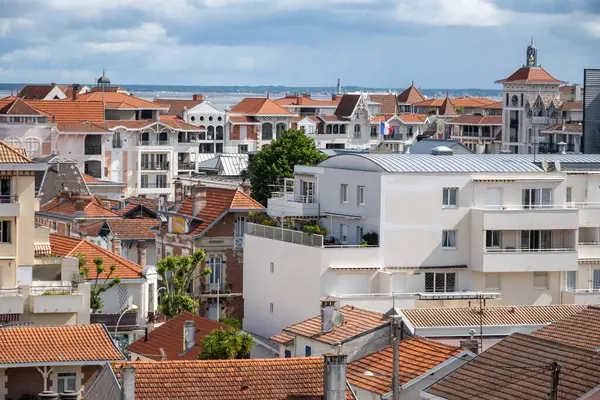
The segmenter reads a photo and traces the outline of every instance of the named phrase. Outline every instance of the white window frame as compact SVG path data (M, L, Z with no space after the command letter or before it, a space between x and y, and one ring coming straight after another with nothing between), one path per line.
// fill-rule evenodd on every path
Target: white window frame
M539 272L534 272L533 275L533 285L535 290L545 290L549 289L549 275L547 271L541 271ZM543 279L546 282L541 282L539 281Z
M340 224L340 243L343 244L347 244L348 240L348 232L349 226L346 224Z
M427 293L444 293L453 292L457 291L457 272L426 272L425 274L424 291ZM438 276L440 276L443 275L444 283L444 287L442 291L438 291L436 285ZM450 291L448 289L448 275L453 275L454 279L454 290ZM427 290L427 276L433 276L433 286L431 290Z
M486 249L497 249L501 248L502 244L502 231L498 230L487 230L485 234L485 243ZM487 243L491 238L491 245Z
M41 141L37 138L34 137L30 137L25 139L23 144L25 149L26 153L29 157L39 155L41 154Z
M347 204L348 202L348 184L341 184L340 189L340 202L343 204Z
M566 201L567 203L571 203L573 201L572 198L573 188L572 186L568 186L566 189Z
M458 206L458 188L456 187L444 187L443 190L443 195L442 204L444 208L457 208ZM451 193L454 193L454 204L452 204L451 200L452 198Z
M58 372L56 378L57 392L60 393L64 392L66 390L70 390L77 391L77 372Z
M577 287L577 271L566 271L565 276L565 288L568 290L572 290L574 291Z
M458 246L457 245L457 231L455 230L443 230L442 233L442 249L449 250L456 250Z
M223 257L219 253L214 255L210 255L207 263L211 271L210 275L208 280L211 285L223 284L223 280L222 276L223 272ZM215 271L219 271L216 275Z
M366 203L366 191L365 186L361 185L360 185L358 186L357 187L357 205L362 206L364 206Z

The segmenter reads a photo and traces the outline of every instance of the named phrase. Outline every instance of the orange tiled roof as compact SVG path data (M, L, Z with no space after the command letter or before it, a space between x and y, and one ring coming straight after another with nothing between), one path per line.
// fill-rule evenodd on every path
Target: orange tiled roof
M92 101L88 102L67 100L26 100L27 104L42 112L51 116L49 118L50 122L63 123L76 123L86 121L93 123L102 123L104 120L104 110L101 101Z
M467 115L461 115L454 119L450 122L451 124L468 125L502 125L502 116L489 116Z
M177 116L171 115L161 115L159 122L172 128L176 130L191 131L204 131L206 130L197 126L186 123L185 121Z
M583 110L584 106L584 105L583 101L567 101L569 102L564 102L561 108L562 111L575 110Z
M229 120L233 123L243 124L246 123L250 124L250 123L254 124L259 122L254 117L242 116L230 116Z
M370 122L373 123L378 123L387 121L390 118L386 118L386 116L384 115L377 115L373 117L372 117Z
M143 278L142 271L142 266L132 262L114 253L86 240L54 234L50 234L50 242L53 252L60 256L67 257L73 257L82 253L86 261L85 267L89 267L89 275L88 279L95 279L97 274L93 260L99 257L103 259L106 271L101 274L99 278L106 278L110 265L115 265L116 269L112 276L124 279L136 279Z
M104 326L99 324L90 325L24 326L4 327L0 328L0 365L5 365L17 367L21 364L27 364L42 365L50 363L63 363L67 365L78 362L98 361L99 365L107 361L124 360L123 356L117 349Z
M88 102L100 102L104 101L106 109L157 109L166 110L169 108L163 105L154 103L122 92L91 92L79 95L77 101Z
M408 88L399 95L398 94L397 100L399 104L406 104L411 105L426 100L424 95L415 87L413 82L409 88Z
M418 337L403 340L399 343L400 365L401 365L399 379L401 385L405 384L460 353L462 349ZM347 378L349 383L365 390L382 395L392 391L391 375L393 371L393 348L390 346L384 349L354 361L348 365ZM364 376L365 371L371 372L377 376Z
M17 149L1 141L0 142L0 164L25 164L29 163L33 164L34 162L23 153L21 149Z
M420 124L424 123L427 120L428 116L423 114L401 114L397 117L400 118L402 122L409 124L413 123Z
M233 189L209 187L206 187L207 194L206 197L206 207L196 216L203 220L200 224L191 230L188 235L200 235L208 226L222 215L229 210L246 210L251 211L262 210L265 208L249 196L241 191ZM179 209L177 213L184 215L192 216L193 202L193 195L186 198Z
M350 121L348 117L344 117L337 115L319 115L318 118L323 121L328 123L337 122L348 122Z
M274 102L282 106L286 106L313 107L337 107L338 104L341 98L341 96L335 98L330 100L324 99L314 99L309 96L301 95L289 95L279 99L275 99Z
M581 311L554 322L550 325L537 330L533 334L533 336L591 350L597 350L600 346L600 306L589 306Z
M231 113L251 115L292 115L289 111L268 98L245 98L231 109Z
M68 215L77 218L117 217L120 215L118 213L107 208L94 196L88 196L72 195L71 198L62 198L58 197L45 204L41 207L40 211L50 213ZM76 216L76 204L78 200L84 200L83 215L81 216Z
M540 67L522 67L515 72L507 78L496 81L496 83L544 83L561 84L566 82L558 80L553 77L544 69Z
M317 316L288 327L283 330L283 333L304 336L325 343L331 344L348 341L369 331L385 326L389 324L389 320L380 313L362 309L347 305L336 310L344 316L344 323L339 327L335 328L329 332L321 334L321 315Z
M287 344L294 341L294 336L281 332L281 333L271 336L269 339L274 342L281 344Z
M456 111L453 103L447 95L439 109L438 114L442 116L448 116L455 115L459 114Z
M85 183L101 183L104 182L100 180L87 174L82 173L82 176Z
M97 124L86 122L81 122L77 123L56 123L56 130L60 133L76 132L78 133L82 132L91 133L112 133L103 126L101 126L105 124Z
M120 239L155 239L154 235L150 230L156 227L158 224L157 220L152 218L134 218L130 219L115 219L107 220L107 223L110 229L115 236Z
M398 107L397 98L395 94L369 94L369 100L380 104L380 112L383 114L397 114L399 111Z
M489 104L482 108L487 109L503 109L503 105L502 101L497 101L499 102L496 102Z
M165 350L167 356L167 360L196 360L200 354L202 350L201 342L203 338L215 329L224 328L228 328L224 324L184 311L152 331L148 335L147 340L143 337L129 345L126 349L139 355L158 361L161 359L160 347ZM192 319L195 323L196 332L194 336L196 345L186 352L183 351L184 347L183 333L184 331L184 323Z
M195 399L228 400L233 399L256 400L283 400L297 398L308 399L323 398L324 357L304 357L298 358L192 361L138 362L112 363L113 370L120 380L120 367L127 364L136 370L135 389L136 400L175 399Z
M0 114L7 115L25 115L42 116L46 116L46 114L36 109L28 104L23 100L19 98L16 98L12 101L6 102L4 105L0 106Z
M498 103L502 109L502 103L495 100L482 97L460 97L456 98L451 99L452 104L456 107L473 108L494 108ZM428 99L414 104L414 106L421 107L441 107L446 99L444 98L436 98L432 99Z

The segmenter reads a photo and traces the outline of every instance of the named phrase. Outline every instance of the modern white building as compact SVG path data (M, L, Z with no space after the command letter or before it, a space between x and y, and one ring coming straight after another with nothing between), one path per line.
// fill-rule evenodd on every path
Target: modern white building
M600 156L485 154L453 154L449 149L437 148L430 154L348 154L329 158L315 167L296 166L296 179L287 181L286 188L269 200L267 213L279 221L293 221L292 229L247 224L244 265L245 329L266 336L275 334L287 326L318 313L318 300L335 299L340 307L346 304L381 312L391 308L442 307L459 307L483 297L488 304L537 305L568 303L594 304L600 301L600 168ZM303 233L303 221L316 221L328 231L325 236Z

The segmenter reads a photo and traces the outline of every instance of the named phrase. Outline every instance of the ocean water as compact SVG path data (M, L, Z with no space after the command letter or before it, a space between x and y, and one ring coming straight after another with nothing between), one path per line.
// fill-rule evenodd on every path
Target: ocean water
M193 94L197 93L203 95L216 105L225 108L236 104L246 97L265 97L268 91L271 98L283 97L287 93L310 93L313 98L322 99L328 98L336 91L336 87L299 87L277 86L191 86L169 85L119 85L127 90L132 94L151 101L156 98L191 99ZM442 97L447 93L452 97L464 96L485 97L500 99L501 90L468 88L464 89L432 89L422 88L422 93L429 98ZM343 92L353 92L357 91L387 93L392 92L401 93L405 88L373 88L354 86L344 86ZM14 84L0 83L0 98L9 96L12 90L15 94L26 84Z

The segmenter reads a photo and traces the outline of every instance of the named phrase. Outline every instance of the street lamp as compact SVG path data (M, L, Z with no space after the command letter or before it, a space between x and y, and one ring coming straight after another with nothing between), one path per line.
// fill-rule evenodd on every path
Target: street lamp
M117 322L115 329L115 339L116 337L116 336L119 324L124 314L130 311L137 310L138 308L139 307L135 304L131 304L122 312Z

